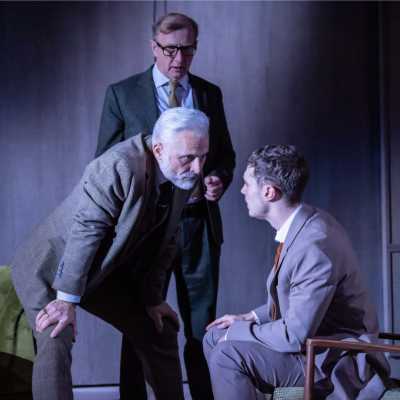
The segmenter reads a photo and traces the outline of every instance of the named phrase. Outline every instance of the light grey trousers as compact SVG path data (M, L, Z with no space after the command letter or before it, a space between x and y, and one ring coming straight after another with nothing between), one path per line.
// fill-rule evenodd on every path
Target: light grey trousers
M304 386L304 374L302 365L298 355L287 353L279 353L255 342L245 341L225 341L218 343L219 339L227 333L225 329L212 328L205 336L203 340L203 347L211 375L212 387L215 400L257 400L257 389L262 392L271 392L275 386Z

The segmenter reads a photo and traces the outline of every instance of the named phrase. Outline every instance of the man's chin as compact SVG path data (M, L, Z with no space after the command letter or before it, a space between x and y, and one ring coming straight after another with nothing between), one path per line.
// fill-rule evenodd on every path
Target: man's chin
M183 69L170 69L169 74L170 79L172 79L178 81L186 74L186 71Z
M249 217L254 218L258 218L258 217L247 205L248 213Z
M193 189L197 181L197 179L195 180L174 180L172 183L177 187L184 190L189 190Z

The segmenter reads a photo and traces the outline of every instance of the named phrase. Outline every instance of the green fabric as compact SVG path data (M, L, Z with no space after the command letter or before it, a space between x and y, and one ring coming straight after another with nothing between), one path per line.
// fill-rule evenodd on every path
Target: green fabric
M304 391L302 387L288 387L284 388L276 388L273 395L272 399L275 400L303 400Z
M383 395L382 400L400 400L400 388L395 388L397 389L392 389L385 392L384 397Z
M281 388L276 388L273 395L269 394L265 394L265 400L303 400L303 395L304 393L303 388L295 387L283 387ZM387 390L381 400L400 400L400 388L396 389Z
M11 354L26 360L33 361L34 357L34 349L32 333L27 321L21 305L19 301L11 281L11 271L9 267L4 266L0 266L0 353L4 353ZM19 322L17 326L16 325L19 317Z

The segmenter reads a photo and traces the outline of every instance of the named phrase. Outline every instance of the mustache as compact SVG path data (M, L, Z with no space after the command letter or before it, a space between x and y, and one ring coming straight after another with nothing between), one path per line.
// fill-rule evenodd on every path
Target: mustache
M179 177L179 179L188 180L196 180L200 178L200 175L193 172L188 172L181 174Z

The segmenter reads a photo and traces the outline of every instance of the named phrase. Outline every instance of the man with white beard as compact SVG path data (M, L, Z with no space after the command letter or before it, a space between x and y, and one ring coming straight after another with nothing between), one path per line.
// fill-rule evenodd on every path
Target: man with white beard
M152 136L137 135L118 144L88 165L81 180L70 195L36 230L28 241L18 252L12 264L13 281L38 343L33 375L33 395L35 400L72 400L71 349L77 333L75 308L77 304L111 324L128 337L143 364L147 379L158 399L183 399L182 382L177 343L178 317L163 299L164 281L175 253L175 235L182 210L192 189L199 179L208 152L209 140L208 136L209 120L201 111L183 108L174 108L163 112L155 125Z

